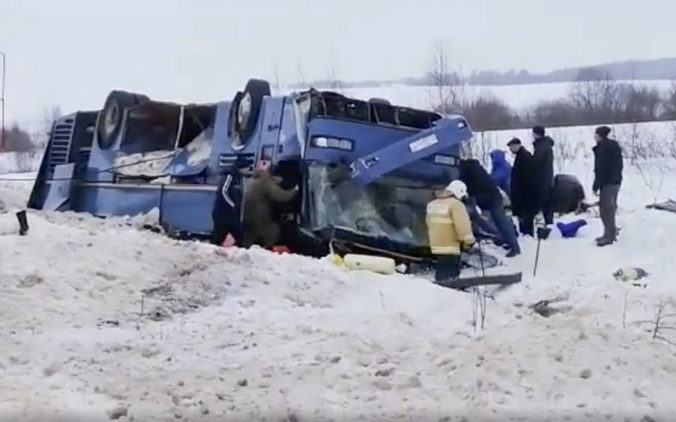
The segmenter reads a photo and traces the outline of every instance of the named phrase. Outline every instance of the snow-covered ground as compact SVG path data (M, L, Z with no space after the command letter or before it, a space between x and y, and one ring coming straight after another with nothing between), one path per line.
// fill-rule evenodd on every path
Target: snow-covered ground
M44 152L43 150L35 150L37 151L25 152L4 152L0 153L0 175L12 173L35 171L38 169Z
M30 234L20 238L12 212L0 216L0 420L137 420L421 420L586 420L676 420L676 345L675 316L663 317L656 340L653 331L659 304L665 308L663 315L676 313L675 261L672 247L676 229L676 214L644 209L654 199L676 198L676 161L651 157L627 165L619 212L620 242L600 250L591 241L600 231L600 221L592 213L577 239L563 239L555 233L542 246L537 277L532 276L536 242L522 239L523 255L508 265L524 272L524 281L489 298L484 330L473 328L472 295L437 287L427 280L410 276L383 276L340 269L325 260L275 255L259 250L227 250L200 243L174 241L139 228L140 220L102 220L70 213L29 212ZM592 157L587 153L593 128L572 128L551 133L561 143L584 141L576 157L558 161L564 170L590 182ZM6 181L0 179L0 196L10 212L19 209L29 193L31 183ZM644 267L650 274L639 287L613 279L612 272L624 266ZM546 319L528 308L540 300L556 298L560 312ZM668 122L653 127L660 140L670 131ZM491 133L500 146L516 133ZM638 127L650 133L651 124Z

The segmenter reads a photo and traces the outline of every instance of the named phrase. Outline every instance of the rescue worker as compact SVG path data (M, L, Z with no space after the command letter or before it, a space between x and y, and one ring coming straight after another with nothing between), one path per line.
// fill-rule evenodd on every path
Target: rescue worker
M593 149L595 158L593 191L595 195L599 195L599 204L600 214L604 227L604 232L602 236L596 239L597 246L601 247L615 243L617 235L616 219L617 205L617 200L622 181L623 163L622 150L618 142L608 137L611 130L607 125L596 128L595 135L596 145Z
M253 176L251 184L246 190L244 198L244 222L245 232L243 238L243 246L248 248L254 244L258 244L270 249L277 245L280 239L281 228L279 222L275 221L273 209L275 203L287 203L293 200L298 192L298 185L289 190L284 190L278 185L270 171L270 163L262 160Z
M505 213L503 199L497 187L488 173L477 159L461 159L459 165L459 175L460 179L466 185L469 198L467 202L468 206L474 208L476 203L480 209L489 213L502 241L507 247L509 251L507 255L508 258L514 257L520 254L520 249L513 226L509 219Z
M507 144L515 158L511 178L511 200L512 212L519 220L519 230L522 235L535 236L534 223L535 217L538 211L538 187L536 179L535 168L532 155L523 146L519 138L514 138Z
M241 208L242 202L242 174L249 165L245 157L240 155L236 159L228 171L225 172L219 181L212 212L212 218L213 226L211 238L211 243L217 245L221 245L228 234L234 237L237 244L242 240Z
M468 213L462 199L467 198L467 187L461 180L454 180L442 191L435 192L436 199L427 204L427 214L426 218L429 242L431 251L437 258L435 280L441 281L459 277L461 262L460 257L462 252L470 249L475 242Z
M554 156L554 140L545 134L545 128L541 126L535 126L532 130L534 140L533 145L533 160L535 168L534 175L537 182L537 189L538 211L541 211L546 225L553 225L554 209L553 211L552 191L554 184L554 172L553 168Z

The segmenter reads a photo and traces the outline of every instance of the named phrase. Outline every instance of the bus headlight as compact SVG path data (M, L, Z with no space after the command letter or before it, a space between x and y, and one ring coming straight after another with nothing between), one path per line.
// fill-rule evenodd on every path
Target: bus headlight
M325 148L338 149L348 151L352 151L354 147L353 141L347 139L343 139L331 137L318 136L312 138L312 146L320 148Z

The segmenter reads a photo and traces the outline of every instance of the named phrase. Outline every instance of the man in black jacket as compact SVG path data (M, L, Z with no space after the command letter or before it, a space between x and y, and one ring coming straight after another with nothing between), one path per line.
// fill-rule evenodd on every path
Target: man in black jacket
M538 186L538 205L539 211L542 211L546 226L553 224L553 219L554 213L552 197L552 191L554 184L554 171L553 167L554 157L554 140L545 134L545 128L541 126L535 126L532 130L534 139L533 146L533 156L535 168L535 174Z
M211 236L211 243L215 245L221 245L228 234L232 235L238 244L240 244L242 237L241 208L242 204L242 175L249 164L244 156L238 156L229 169L220 178L212 210L212 216L213 228Z
M484 211L488 211L501 238L509 249L507 257L511 258L520 254L520 249L513 226L509 219L505 213L502 196L495 183L489 174L484 168L479 161L472 159L462 159L459 164L459 179L464 182L467 187L469 199L468 209L471 213L471 208L474 207L473 200Z
M525 235L534 236L534 220L539 208L537 175L533 157L523 146L521 142L518 138L513 138L508 144L511 151L515 156L514 164L512 168L511 183L511 194L510 196L513 215L518 216L520 232Z
M597 245L601 247L611 244L616 241L617 231L616 225L617 199L622 181L623 163L622 150L619 144L614 140L607 138L611 130L606 125L596 128L595 137L597 143L593 150L595 158L593 190L595 194L600 196L599 202L600 214L604 227L604 232L602 237L596 239Z

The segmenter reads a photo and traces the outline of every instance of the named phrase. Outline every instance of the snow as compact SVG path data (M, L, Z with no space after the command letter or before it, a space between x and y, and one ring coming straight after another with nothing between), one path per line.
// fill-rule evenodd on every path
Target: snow
M171 162L174 157L174 152L166 150L159 150L146 152L130 154L124 154L120 153L114 160L113 169L117 173L129 176L151 176L159 177L168 175L167 167Z
M211 155L213 138L213 129L207 129L185 147L189 154L188 165L193 166L204 163L204 162L208 161Z
M0 175L5 174L12 173L33 171L37 170L41 162L44 151L40 150L25 152L6 152L0 153Z
M543 101L554 100L568 96L574 83L551 83L520 85L505 85L493 86L469 85L461 87L460 92L467 99L483 96L489 96L501 99L507 104L518 111L527 111ZM349 88L338 90L343 94L352 97L367 99L376 97L388 99L392 104L417 108L428 109L435 103L435 88L428 86L414 86L399 84L371 87ZM662 92L667 92L671 89L672 81L666 80L656 80L654 81L618 81L643 86L655 87Z
M651 327L659 302L676 313L675 264L671 248L676 230L676 215L644 208L655 198L676 197L675 161L651 157L628 164L620 200L619 223L622 229L618 245L597 249L592 240L600 231L600 221L593 214L577 239L562 239L556 232L542 244L537 277L532 276L536 242L522 239L523 256L509 262L509 268L523 270L525 281L488 298L485 329L475 329L472 319L473 295L433 286L428 280L404 275L383 276L341 269L326 261L291 255L276 255L260 250L227 250L202 243L177 241L140 229L146 218L99 219L72 213L29 212L30 234L19 237L13 212L0 215L0 412L10 420L106 421L115 410L123 421L198 420L429 420L495 420L546 420L580 419L595 420L675 420L676 346L652 338ZM587 153L593 128L570 128L551 133L557 143L584 142L577 155L559 163L589 185L592 157ZM0 198L15 211L27 197L31 183L6 181L0 179ZM646 288L614 280L612 272L627 265L647 269ZM567 299L553 305L563 311L547 318L535 314L528 305L561 296ZM664 138L671 132L670 123L640 125L637 129ZM514 132L497 132L485 135L505 143ZM664 338L676 342L676 332L664 330Z

